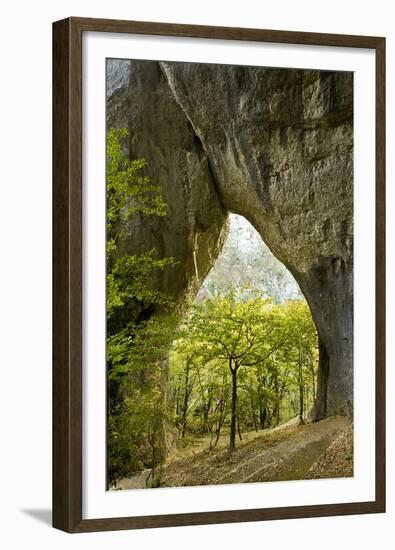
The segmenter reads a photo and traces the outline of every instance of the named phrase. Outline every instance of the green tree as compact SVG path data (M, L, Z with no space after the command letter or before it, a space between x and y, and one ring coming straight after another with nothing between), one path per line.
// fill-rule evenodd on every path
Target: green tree
M107 159L106 182L107 212L107 311L108 332L111 334L125 328L125 320L135 319L136 313L152 304L164 304L170 299L151 284L154 273L174 264L173 258L157 258L156 251L151 249L138 254L122 253L122 243L126 236L126 225L135 215L156 216L162 217L166 215L166 207L160 186L152 184L149 178L141 173L147 166L145 159L130 160L122 152L122 144L127 136L127 130L123 128L118 129L110 128L107 135Z
M130 160L123 152L123 146L128 130L110 128L107 135L107 159L106 182L107 208L107 354L108 376L108 476L110 484L150 463L155 478L155 468L164 455L163 427L166 416L164 394L164 361L171 337L170 332L175 325L174 317L165 313L166 307L171 302L170 297L156 288L154 274L174 265L173 258L158 258L155 250L149 250L136 254L124 253L122 244L126 236L126 226L136 216L166 216L166 207L160 187L152 183L144 173L147 167L145 159ZM157 319L154 314L159 308L161 312Z
M287 355L287 361L291 368L291 373L293 377L293 382L297 389L299 406L298 413L300 422L303 424L307 407L312 407L315 397L316 377L318 350L318 341L316 329L312 319L308 304L304 301L290 301L283 305L286 314L290 337L289 340L289 345L286 351ZM310 402L307 404L307 396L310 395Z
M188 328L196 346L196 352L202 362L208 363L214 360L223 360L227 364L231 377L231 411L229 448L230 452L234 451L237 423L237 405L238 375L239 369L255 366L267 360L269 356L282 346L286 337L279 308L269 300L265 300L260 297L253 297L246 300L239 299L235 292L231 291L225 296L209 299L194 307L190 319Z

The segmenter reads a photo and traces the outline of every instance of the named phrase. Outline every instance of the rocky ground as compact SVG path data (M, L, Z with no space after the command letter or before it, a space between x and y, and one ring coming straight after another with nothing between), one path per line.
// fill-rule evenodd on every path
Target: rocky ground
M307 478L311 479L345 477L353 477L353 426L351 422L345 430L341 432L337 438L332 442L325 452L312 466L307 474Z
M207 450L207 439L198 440L173 457L172 461L163 467L161 486L188 486L307 479L349 477L353 476L353 433L352 424L344 417L330 417L319 422L301 425L295 420L272 430L267 430L258 434L251 432L243 437L243 441L238 441L235 452L230 455L226 447L226 438L222 439L219 446L213 450ZM148 470L132 478L122 480L114 489L125 489L144 488Z

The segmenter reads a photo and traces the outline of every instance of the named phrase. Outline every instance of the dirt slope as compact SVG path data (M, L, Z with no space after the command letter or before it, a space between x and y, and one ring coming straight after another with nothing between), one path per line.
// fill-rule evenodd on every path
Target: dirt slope
M307 478L313 479L343 477L353 477L353 425L350 423L344 431L332 442L323 455L313 464L308 473Z
M302 425L292 421L283 426L257 434L248 434L247 440L239 442L234 453L230 456L223 440L222 447L211 451L199 449L180 458L176 458L162 469L162 486L187 486L304 479L330 477L352 477L352 424L344 417L330 417L317 423ZM117 489L143 488L149 470L131 478L123 480L118 484Z

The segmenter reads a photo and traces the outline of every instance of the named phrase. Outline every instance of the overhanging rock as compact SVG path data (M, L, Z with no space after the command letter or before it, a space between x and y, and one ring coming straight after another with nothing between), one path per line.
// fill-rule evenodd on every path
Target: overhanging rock
M223 242L228 210L243 215L254 225L274 254L294 275L310 306L320 339L320 362L316 419L331 414L348 414L352 410L353 392L353 81L351 73L183 63L132 62L126 83L121 81L109 99L108 124L128 127L130 134L129 150L133 157L143 156L148 160L150 178L162 185L168 205L168 215L165 219L134 220L124 245L128 249L156 247L160 253L178 259L177 272L164 273L159 285L182 302L193 296L213 263Z

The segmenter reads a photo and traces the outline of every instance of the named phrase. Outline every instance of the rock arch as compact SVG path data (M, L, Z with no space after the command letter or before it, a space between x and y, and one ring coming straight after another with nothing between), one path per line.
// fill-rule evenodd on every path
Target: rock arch
M227 212L240 213L253 224L273 253L292 273L307 299L319 334L320 346L319 382L315 417L320 418L330 414L348 414L352 411L353 393L353 147L352 73L347 73L185 63L130 62L126 61L108 69L112 92L108 100L108 125L128 127L130 154L148 159L150 177L163 186L169 216L162 219L132 221L124 246L129 250L156 247L162 255L175 257L178 261L176 272L165 272L158 284L182 303L194 294L214 262L225 237Z

